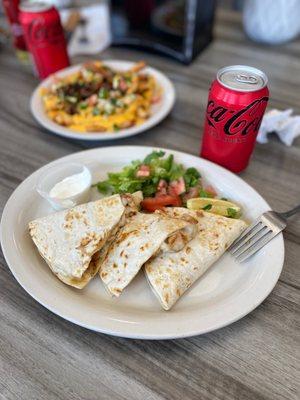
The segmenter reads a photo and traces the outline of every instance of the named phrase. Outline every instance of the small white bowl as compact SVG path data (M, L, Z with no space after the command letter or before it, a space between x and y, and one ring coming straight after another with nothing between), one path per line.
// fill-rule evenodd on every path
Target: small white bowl
M52 207L56 210L62 210L74 207L76 205L88 202L90 199L90 191L92 180L91 172L85 165L78 163L63 163L53 167L49 167L45 172L40 178L37 185L36 189L39 194L49 202ZM66 178L78 173L83 173L84 185L82 190L74 195L66 198L59 198L50 196L50 192L53 187L59 182Z

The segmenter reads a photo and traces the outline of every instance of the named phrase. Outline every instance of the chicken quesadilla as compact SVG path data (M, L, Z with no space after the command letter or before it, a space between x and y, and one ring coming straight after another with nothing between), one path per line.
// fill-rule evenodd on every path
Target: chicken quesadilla
M165 310L169 310L191 285L202 276L209 267L220 258L225 251L241 233L246 228L246 223L241 220L228 218L201 211L193 211L182 208L167 208L162 211L156 211L161 215L184 219L188 216L198 220L196 236L179 251L177 252L164 251L149 260L145 266L145 272L148 282Z
M177 301L223 254L246 227L246 223L238 218L243 214L240 206L225 198L220 198L213 187L204 183L199 171L193 167L187 168L175 162L172 154L165 157L165 151L154 151L141 160L133 161L119 172L110 172L107 179L94 184L101 193L111 196L37 219L29 223L29 232L39 252L55 275L66 284L81 289L97 274L110 294L118 297L143 267L149 285L165 310L169 310Z
M125 219L126 213L131 213L135 206L135 199L127 197L123 198L119 195L115 195L93 202L77 206L71 209L55 213L45 217L37 219L29 223L29 232L41 255L49 266L52 271L60 280L69 285L79 288L83 288L98 271L98 266L92 259L93 255L102 248L111 235L116 233L119 227L125 223Z
M119 296L123 290L131 281L136 275L147 260L158 252L161 248L170 251L177 251L183 247L195 235L197 220L192 218L188 220L183 220L178 218L165 216L158 214L147 214L137 213L128 220L126 225L119 230L117 235L108 250L104 250L104 254L99 256L98 265L100 276L108 291L115 296Z

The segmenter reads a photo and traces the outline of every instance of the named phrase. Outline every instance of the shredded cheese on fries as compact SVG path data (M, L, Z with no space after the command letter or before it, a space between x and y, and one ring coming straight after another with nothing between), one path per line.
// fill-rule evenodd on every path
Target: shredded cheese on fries
M122 71L116 71L98 60L86 64L78 71L62 78L54 76L51 85L47 88L41 88L41 95L45 111L49 118L60 125L65 126L80 133L91 132L108 132L117 131L141 124L150 117L152 104L160 101L161 95L161 90L157 84L154 77L141 71L146 65L142 62L135 64L130 70Z

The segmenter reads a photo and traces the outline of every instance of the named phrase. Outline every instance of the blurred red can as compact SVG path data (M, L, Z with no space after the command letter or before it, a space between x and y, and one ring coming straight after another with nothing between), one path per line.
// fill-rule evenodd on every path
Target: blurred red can
M201 156L225 167L234 172L240 172L246 168L253 150L260 125L267 105L269 93L267 85L267 77L263 72L255 68L246 66L235 65L223 68L217 72L217 76L210 88L206 113L206 118L202 143Z
M17 50L26 51L26 46L22 28L19 22L19 6L20 0L3 0L3 8L7 17L8 20L11 27L11 31L13 36L13 42L14 46Z
M48 4L40 2L31 2L27 1L20 4L20 22L22 26L27 46L31 53L39 76L42 79L55 72L70 65L66 47L66 43L63 30L58 12L54 7Z

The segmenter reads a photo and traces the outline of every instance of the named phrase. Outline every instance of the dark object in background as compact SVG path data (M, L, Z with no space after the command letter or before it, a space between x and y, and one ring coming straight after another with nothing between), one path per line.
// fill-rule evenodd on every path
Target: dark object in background
M133 46L141 49L155 51L170 56L184 63L190 63L199 53L212 39L212 33L215 5L215 0L142 0L111 0L111 13L112 45L118 45Z

